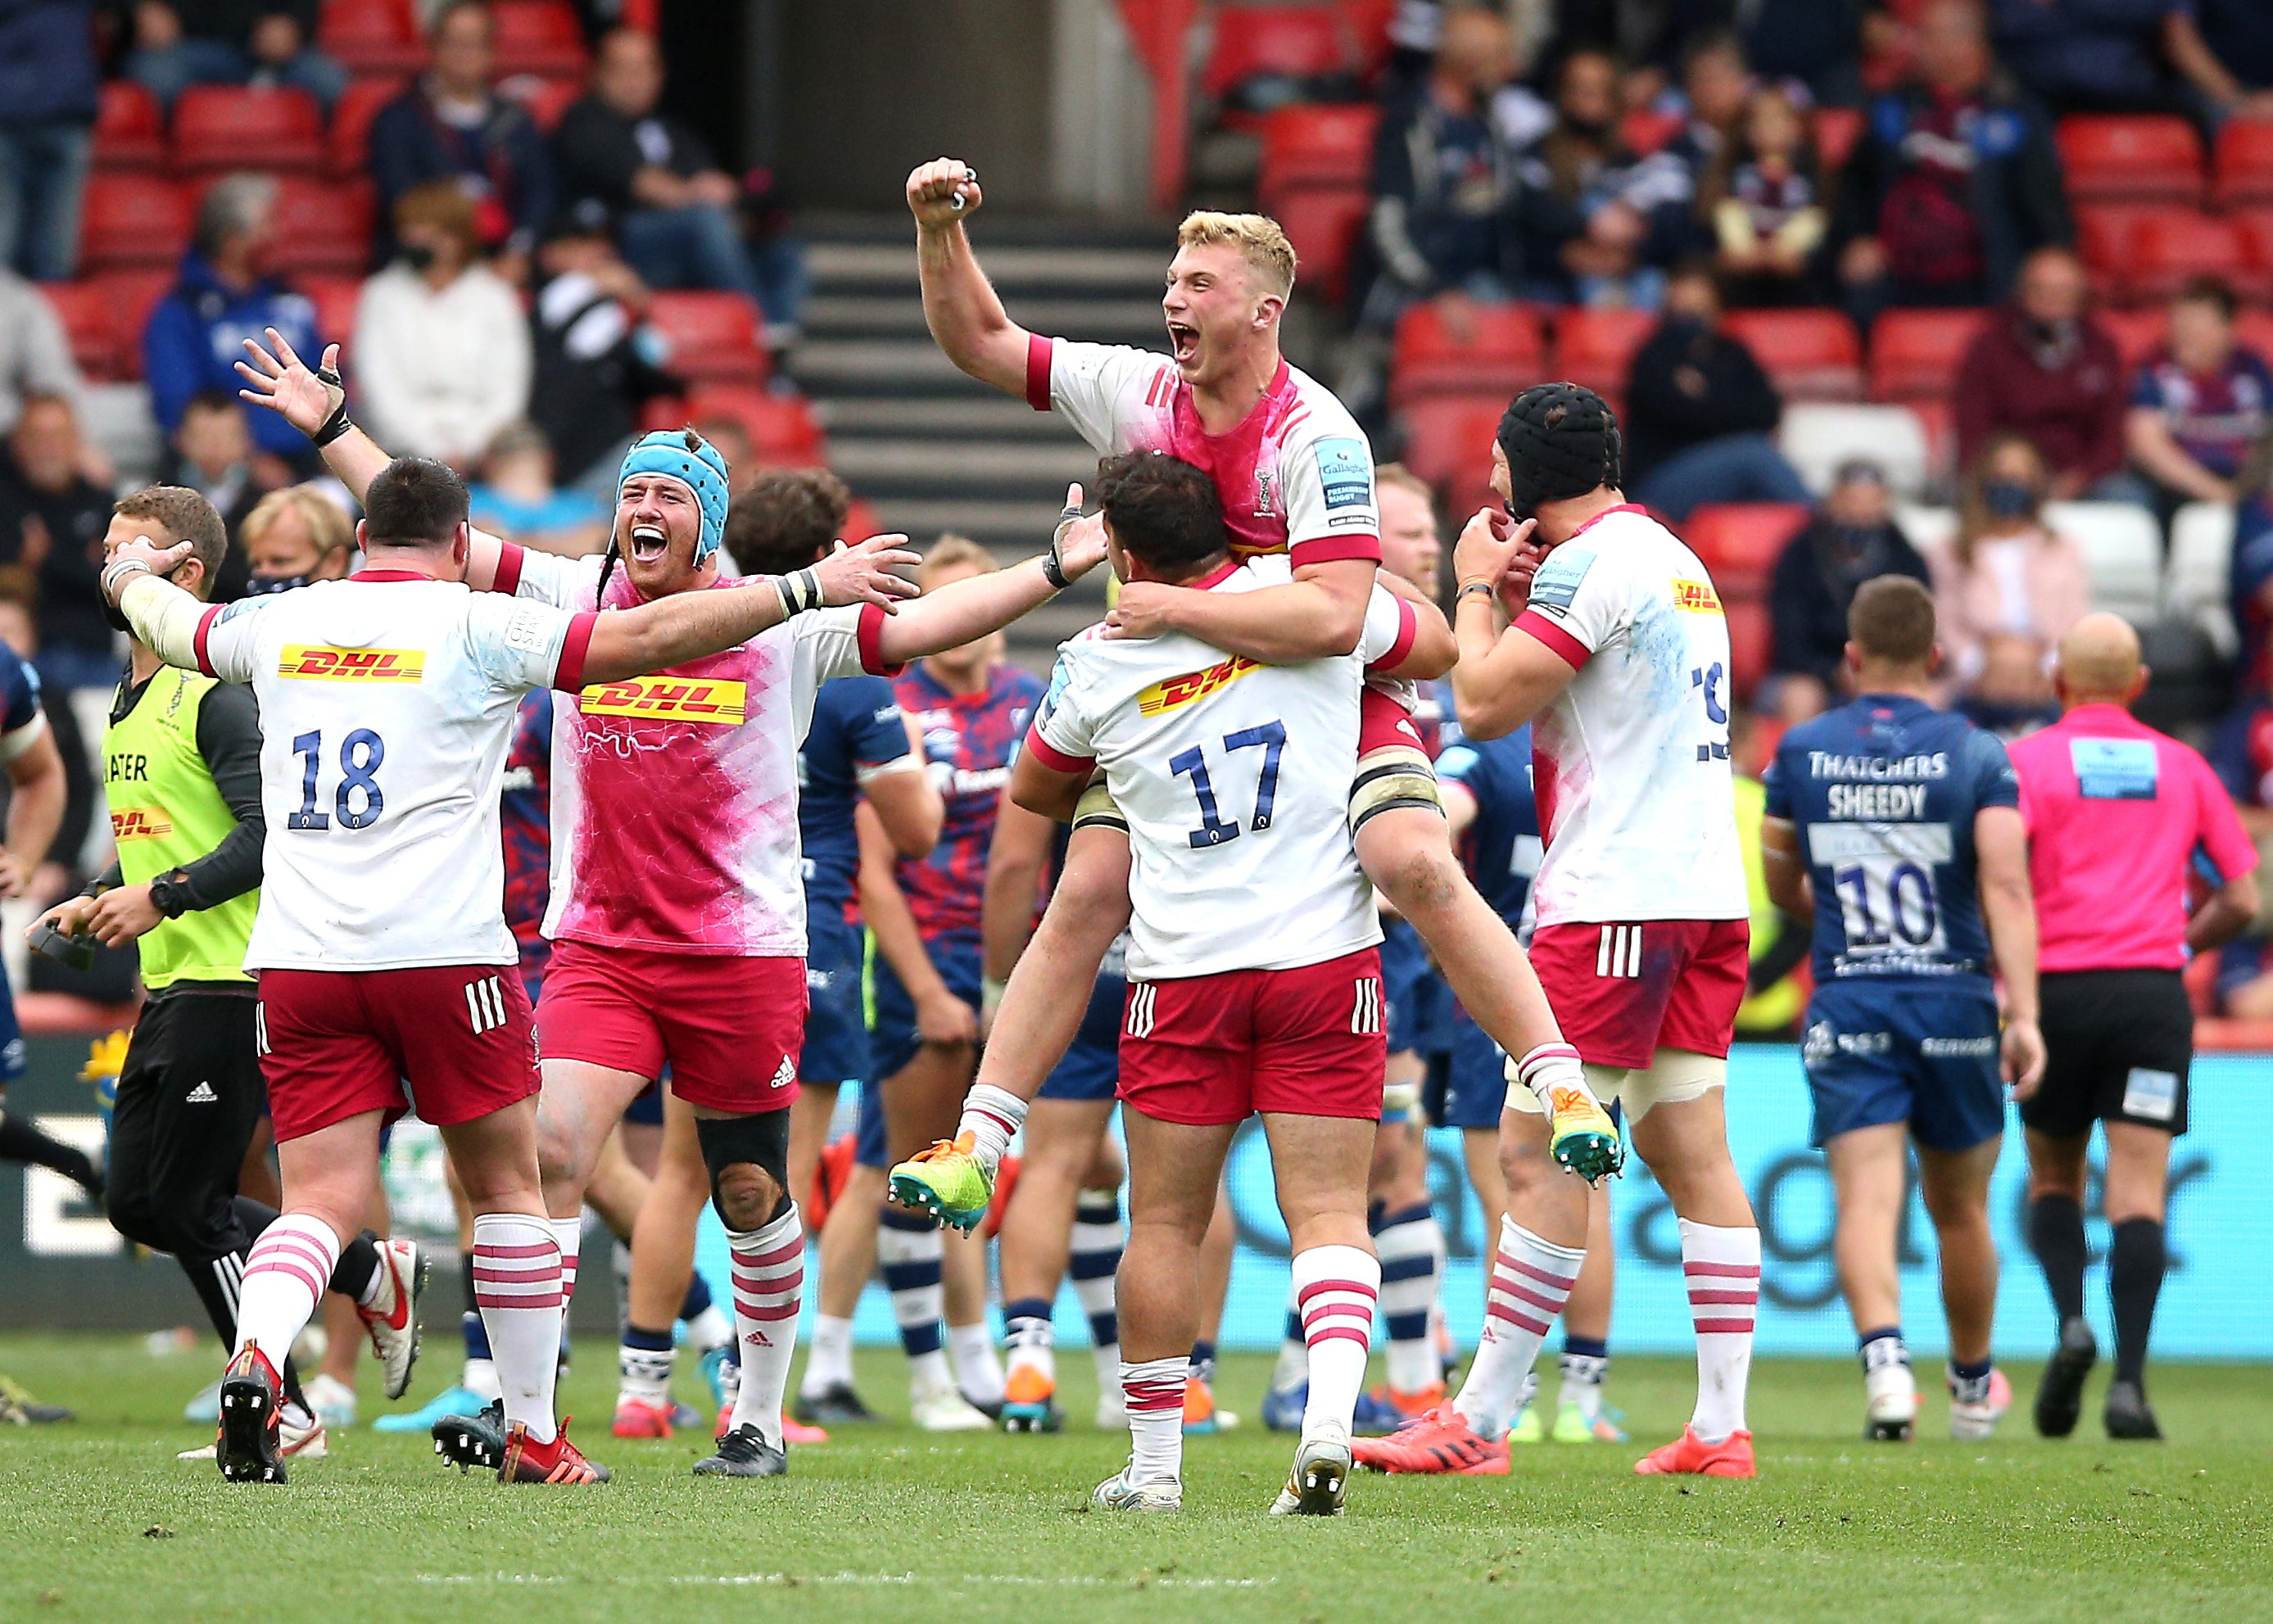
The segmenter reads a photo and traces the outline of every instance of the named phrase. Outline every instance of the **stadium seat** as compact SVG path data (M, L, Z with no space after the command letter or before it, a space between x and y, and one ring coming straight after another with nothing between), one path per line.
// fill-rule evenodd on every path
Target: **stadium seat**
M2235 326L2238 343L2254 350L2262 357L2273 361L2273 312L2261 308L2245 308L2238 312Z
M1773 626L1767 604L1756 598L1731 598L1723 594L1723 610L1730 648L1730 685L1737 699L1750 700L1767 675L1773 657Z
M120 378L138 379L142 374L142 336L154 307L172 289L178 277L175 267L111 270L86 279L98 288L108 309L118 346L117 363Z
M327 164L330 173L340 177L361 175L366 165L370 129L379 112L397 97L409 82L406 78L388 77L353 80L334 108L327 135Z
M2194 212L2159 211L2140 217L2129 232L2118 285L2120 294L2134 303L2164 300L2195 277L2211 274L2233 284L2246 281L2248 268L2241 233L2227 220Z
M489 9L492 19L496 74L501 79L521 74L580 79L588 70L589 61L581 26L573 8L559 0L494 0Z
M163 167L166 150L162 118L155 100L146 89L132 80L115 79L102 83L94 134L93 163L97 170L148 170Z
M2248 299L2273 298L2273 206L2239 209L2226 218L2241 245L2242 268L2233 280L2237 293Z
M1379 119L1379 109L1369 104L1287 107L1265 116L1260 126L1261 154L1257 184L1258 206L1275 215L1279 203L1293 188L1309 185L1366 187L1369 178L1372 146Z
M1593 389L1610 401L1614 409L1623 409L1632 356L1658 323L1656 312L1628 308L1572 306L1560 311L1555 320L1551 374Z
M425 50L411 0L324 0L317 28L317 45L354 74L400 75L418 71L425 64Z
M2167 339L2168 311L2157 305L2134 310L2104 309L2092 311L2092 317L2115 341L2127 370L2135 370L2161 348Z
M740 294L718 291L658 291L653 296L649 321L669 340L672 349L665 365L672 374L693 382L696 380L755 384L763 381L768 370L767 356L761 345L758 311L754 303Z
M2158 528L2151 512L2126 502L2057 502L2045 504L2043 519L2049 528L2074 542L2082 550L2089 568L2091 600L2094 609L2112 610L2138 624L2150 623L2160 616L2162 602L2162 550Z
M2234 508L2224 504L2191 501L2179 508L2172 520L2170 550L2165 579L2164 608L2172 617L2201 627L2224 657L2232 657L2239 641L2231 610L2231 565L2236 524Z
M1544 371L1544 341L1539 315L1528 305L1468 303L1474 320L1455 331L1438 302L1428 302L1407 309L1398 323L1392 350L1390 389L1392 404L1399 405L1427 395L1448 393L1497 394L1502 405L1515 390L1538 380Z
M310 177L281 176L274 215L270 264L286 274L357 274L369 268L375 195L369 182L321 182Z
M83 194L79 257L82 273L122 266L173 266L188 246L192 225L192 206L187 189L170 180L152 175L97 173L90 177Z
M1272 211L1296 251L1300 270L1299 288L1329 306L1339 308L1346 296L1350 262L1372 202L1362 182L1341 186L1306 185L1287 192Z
M1725 319L1727 333L1744 342L1786 400L1857 400L1863 396L1862 356L1854 327L1845 314L1830 309L1744 311L1731 312Z
M275 171L314 170L324 159L324 128L320 112L312 96L296 88L252 89L225 86L196 86L184 91L174 104L171 153L176 170L191 175L244 168Z
M1775 562L1788 542L1806 524L1811 512L1804 504L1738 503L1702 505L1692 512L1684 523L1673 527L1708 569L1723 600L1764 597Z
M1469 396L1437 396L1414 401L1399 413L1405 447L1401 460L1415 474L1440 490L1456 520L1462 518L1483 499L1480 493L1488 488L1491 462L1491 448L1508 400L1503 393Z
M1872 324L1870 348L1870 394L1874 400L1903 401L1945 396L1954 385L1966 354L1988 314L1978 309L1902 309L1885 311Z
M748 385L705 383L694 387L686 400L685 422L716 416L733 418L745 428L761 462L773 466L824 466L827 459L826 438L808 402L799 396L778 396Z
M1258 85L1257 98L1283 106L1302 99L1302 81L1354 71L1356 55L1344 19L1331 4L1213 7L1213 39L1201 77L1203 91L1218 102L1253 80L1284 81L1267 89ZM1234 127L1253 128L1257 119L1254 112L1227 111L1223 122Z
M2094 288L2103 300L2113 295L2126 267L2131 234L2139 221L2156 212L2150 205L2082 205L2074 209L2077 250L2090 274Z
M109 382L120 375L121 337L113 311L100 285L90 281L44 283L39 286L64 328L75 362L83 377L89 382Z
M2153 202L2197 206L2205 195L2202 143L2192 123L2176 116L2070 116L2059 121L2055 139L2066 176L2066 192L2073 203Z
M2221 209L2273 203L2273 119L2228 119L2219 127L2213 153L2213 203Z
M1827 177L1840 173L1864 133L1865 119L1861 109L1843 107L1819 107L1812 115L1812 129L1822 174Z
M887 533L873 505L855 496L849 503L843 528L842 539L855 542Z
M518 76L500 86L501 93L525 106L541 131L549 136L554 131L566 110L587 93L588 85L581 79Z
M1875 461L1886 472L1890 490L1898 496L1915 497L1924 491L1931 468L1926 430L1909 406L1819 403L1797 403L1785 411L1778 432L1779 447L1809 486L1820 495L1830 490L1839 466L1857 456Z
M1893 518L1912 546L1922 552L1950 544L1955 535L1959 519L1956 511L1951 507L1898 503L1894 507Z
M343 361L349 356L363 286L362 278L341 275L305 275L297 280L297 289L307 296L315 307L317 332L324 343L341 345Z

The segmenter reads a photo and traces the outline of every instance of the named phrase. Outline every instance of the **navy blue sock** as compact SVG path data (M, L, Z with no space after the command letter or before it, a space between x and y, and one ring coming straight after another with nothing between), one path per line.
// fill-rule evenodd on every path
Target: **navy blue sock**
M698 1269L691 1271L689 1284L677 1317L683 1321L693 1321L713 1306L713 1296L705 1278Z

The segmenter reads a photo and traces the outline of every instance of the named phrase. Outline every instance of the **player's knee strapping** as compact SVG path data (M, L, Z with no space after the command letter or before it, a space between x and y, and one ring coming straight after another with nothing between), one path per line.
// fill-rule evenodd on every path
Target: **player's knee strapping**
M1350 797L1349 817L1353 834L1380 812L1400 807L1425 807L1443 812L1441 793L1432 765L1425 751L1413 745L1392 745L1370 751L1360 759Z
M729 1230L757 1230L773 1219L787 1198L787 1161L790 1125L790 1111L782 1110L749 1116L696 1119L698 1141L710 1179L713 1204ZM738 1165L754 1165L769 1175L773 1191L763 1212L754 1214L731 1213L723 1185L726 1170Z

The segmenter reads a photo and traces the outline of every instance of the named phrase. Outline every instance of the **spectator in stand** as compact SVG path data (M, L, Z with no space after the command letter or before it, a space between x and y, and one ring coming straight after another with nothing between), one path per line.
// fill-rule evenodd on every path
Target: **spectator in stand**
M0 265L34 281L68 281L77 266L81 197L92 161L92 131L98 109L99 74L94 51L93 8L87 0L0 0Z
M38 667L42 681L56 690L108 687L117 679L119 662L98 580L113 498L81 472L84 452L78 419L70 403L59 397L36 396L27 400L9 439L6 463L0 469L0 563L20 563L35 573L39 600L38 624L42 649Z
M2049 658L2060 636L2089 610L2089 570L2082 553L2073 542L2045 527L2040 513L2049 484L2044 461L2027 438L2007 432L1992 438L1963 480L1958 528L1951 542L1927 550L1948 675L1960 688L2008 724L2052 705Z
M1710 165L1699 191L1699 215L1714 244L1716 266L1732 303L1741 306L1792 305L1820 303L1816 257L1828 229L1821 173L1810 126L1788 93L1771 87L1753 94L1747 103L1733 136Z
M2175 13L2169 24L2171 53L2191 81L2202 89L2220 116L2273 117L2273 10L2262 0L2194 0L2189 9Z
M172 482L198 491L214 505L232 537L265 492L279 483L273 475L282 467L273 457L255 461L248 428L237 400L216 391L194 395L186 406L173 443L176 461ZM215 574L212 602L229 602L244 595L246 570L240 550L233 546L225 553Z
M35 394L58 395L79 408L84 399L84 386L68 337L54 308L33 284L0 262L0 436L12 429L26 397Z
M649 289L616 253L605 206L589 198L559 214L549 225L537 257L539 287L531 319L536 370L529 414L551 444L561 483L594 492L611 503L623 453L637 431L640 408L650 398L677 393L680 385L661 369L669 354L666 341L644 324Z
M1663 150L1680 161L1688 173L1692 192L1700 191L1733 136L1746 108L1752 84L1740 37L1732 30L1721 29L1698 35L1684 51L1682 64L1682 92L1677 100L1686 122Z
M131 7L132 46L124 61L124 74L149 89L169 112L180 92L194 85L219 85L298 88L310 94L327 113L349 83L344 69L312 44L319 9L317 0L136 0Z
M1807 503L1811 493L1769 439L1781 417L1781 401L1769 380L1744 344L1723 331L1719 297L1710 269L1693 264L1678 270L1667 288L1664 319L1635 353L1629 377L1624 419L1625 486L1639 501L1679 521L1702 504L1738 501Z
M532 373L530 332L514 290L481 262L476 203L461 188L446 178L416 186L398 199L394 213L395 260L366 281L360 299L354 343L360 406L373 437L396 454L438 458L464 470L476 465L499 431L528 412Z
M266 272L277 183L266 175L239 173L226 176L208 191L200 205L192 246L182 263L176 285L154 309L143 333L144 369L157 423L169 438L178 433L189 400L213 391L234 396L241 382L235 370L245 339L258 340L272 326L304 355L321 353L311 302ZM319 461L304 437L273 412L242 406L255 448L293 468L311 469Z
M2023 86L2059 113L2176 113L2212 121L2231 112L2262 113L2213 56L2188 13L2194 0L1992 0L1992 26L1999 55Z
M2126 403L2125 372L2115 341L2087 313L2088 284L2082 265L2066 249L2046 247L2028 257L2013 302L1987 322L1964 356L1953 399L1960 467L1971 467L1982 457L1993 437L2010 433L2029 440L2051 470L2050 498L2067 501L2097 494L2119 498L2127 493L2119 483L2101 488L2124 464Z
M1853 105L1862 101L1861 72L1864 16L1872 7L1868 0L1760 0L1738 9L1745 18L1744 40L1747 61L1763 79L1796 80L1805 86L1818 105Z
M554 484L552 453L541 430L525 420L509 426L493 440L484 462L483 480L469 488L473 522L514 543L566 558L600 551L606 543L610 511L588 491L559 489Z
M448 0L431 25L431 71L375 116L369 136L369 168L378 191L380 259L392 257L391 230L395 203L414 187L436 179L454 179L476 205L481 242L501 257L500 270L517 286L525 276L525 258L554 204L554 181L545 140L522 104L496 94L491 86L493 21L483 0Z
M1557 303L1628 304L1654 309L1664 297L1665 267L1678 257L1690 235L1692 189L1682 161L1663 152L1640 159L1624 146L1618 133L1621 112L1617 63L1601 51L1581 50L1566 56L1557 79L1556 124L1527 152L1519 168L1518 217L1527 292L1533 297Z
M347 511L322 483L306 483L268 492L247 516L236 537L249 572L247 592L255 595L278 592L322 580L343 579L349 572L354 551L354 527Z
M1928 566L1893 519L1891 498L1883 470L1875 462L1857 458L1840 467L1832 490L1809 524L1789 542L1776 561L1770 590L1772 642L1770 680L1762 705L1789 724L1806 720L1826 710L1839 688L1844 668L1848 610L1861 583L1881 575L1901 574L1932 586Z
M2263 357L2235 342L2235 295L2224 283L2207 277L2189 284L2172 302L2168 346L2142 369L2134 386L2124 430L2132 465L2151 487L2146 493L2165 525L2179 505L2192 499L2230 505L2238 499L2237 476L2250 451L2273 421L2273 374Z
M1838 272L1850 314L1865 333L1877 311L1887 307L1975 305L2002 300L2030 251L2073 239L2058 159L2044 122L1997 73L1978 9L1965 0L1930 0L1917 21L1914 79L1870 105L1867 128L1842 179L1838 201Z
M707 288L739 292L761 304L772 344L792 337L800 318L805 281L801 245L787 236L769 239L763 264L754 263L739 217L742 187L719 164L701 138L685 121L657 110L665 79L661 50L652 34L619 26L601 39L589 93L566 111L552 139L560 196L570 203L595 198L616 214L624 258L650 286L669 288Z

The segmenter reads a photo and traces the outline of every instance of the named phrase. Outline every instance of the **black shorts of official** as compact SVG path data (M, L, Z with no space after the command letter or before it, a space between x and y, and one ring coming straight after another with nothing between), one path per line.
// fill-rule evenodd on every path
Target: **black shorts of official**
M173 992L146 1004L136 1024L118 1083L108 1148L107 1172L112 1221L124 1235L195 1264L234 1250L242 1236L230 1210L244 1156L266 1104L256 1041L256 999L248 993Z
M2025 1127L2056 1138L2082 1138L2097 1120L2116 1120L2181 1134L2187 1131L2194 1015L2179 972L2173 970L2136 969L2047 973L2040 977L2041 1025L2049 1057L2042 1086L2019 1110Z

